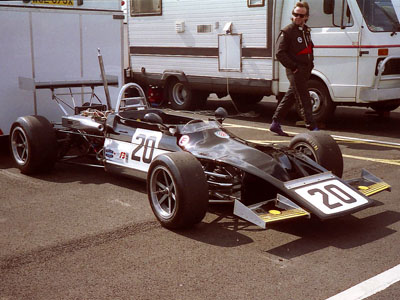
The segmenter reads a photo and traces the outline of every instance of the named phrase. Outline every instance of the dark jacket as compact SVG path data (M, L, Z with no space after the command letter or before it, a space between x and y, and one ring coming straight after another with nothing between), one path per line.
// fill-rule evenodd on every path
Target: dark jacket
M309 67L311 70L313 67L313 59L314 61L313 50L314 46L311 39L310 28L305 25L302 28L293 23L282 29L280 34L278 38L277 47L277 51L276 56L280 63L281 62L284 67L293 71L300 67Z

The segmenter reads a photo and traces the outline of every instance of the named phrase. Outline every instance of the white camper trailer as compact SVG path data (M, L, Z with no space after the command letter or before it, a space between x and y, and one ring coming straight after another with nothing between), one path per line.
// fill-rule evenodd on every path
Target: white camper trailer
M121 87L123 79L123 17L120 0L64 0L58 1L30 0L0 1L0 10L0 135L8 135L11 125L19 116L28 115L42 115L52 121L59 121L64 113L57 104L52 101L56 88L58 95L80 92L80 96L73 100L81 104L92 96L90 87L94 87L97 95L102 98L105 94L101 79L97 48L101 49L107 75L113 75L117 80L113 82ZM119 88L110 88L111 99L117 99Z
M296 0L151 0L130 0L128 24L131 79L139 84L163 87L169 100L174 108L188 109L203 103L211 91L220 96L229 94L235 101L258 102L266 95L282 96L289 86L284 69L275 59L275 42L281 29L291 22L291 14ZM315 66L309 88L313 103L313 112L318 122L330 117L337 105L351 105L368 106L378 110L394 110L400 103L400 29L397 11L399 7L398 0L308 0L311 10L308 24L312 29L312 38L314 42Z

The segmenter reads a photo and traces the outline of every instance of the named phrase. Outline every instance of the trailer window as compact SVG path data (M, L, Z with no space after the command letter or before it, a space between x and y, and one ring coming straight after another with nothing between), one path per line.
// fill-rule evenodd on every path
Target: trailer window
M342 17L342 11L344 12L343 19L343 27L349 27L353 26L354 22L349 8L346 0L332 0L334 7L334 11L332 14L328 14L324 13L324 1L318 0L308 0L310 8L310 16L307 25L313 28L336 27L341 27ZM344 8L342 7L344 3Z
M259 7L264 6L265 1L263 0L247 0L247 3L248 7Z
M131 16L137 16L156 15L161 15L162 13L162 0L131 0Z

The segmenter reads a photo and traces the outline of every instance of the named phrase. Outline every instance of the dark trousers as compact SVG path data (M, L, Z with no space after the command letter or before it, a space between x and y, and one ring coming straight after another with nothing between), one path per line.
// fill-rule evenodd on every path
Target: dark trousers
M311 73L311 69L306 67L302 67L294 74L290 69L286 69L286 73L290 83L289 89L288 90L276 109L272 119L280 123L281 120L284 119L291 107L298 101L301 105L303 114L305 119L306 127L311 130L315 128L316 126L312 113L312 109L311 100L307 87L307 83L310 77Z

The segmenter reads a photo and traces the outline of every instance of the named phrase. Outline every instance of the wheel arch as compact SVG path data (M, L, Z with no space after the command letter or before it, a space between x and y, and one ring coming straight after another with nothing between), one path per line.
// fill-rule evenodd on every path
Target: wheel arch
M318 81L325 85L325 86L327 89L332 102L334 102L334 96L332 88L329 80L324 74L317 70L314 70L313 68L312 73L310 79L311 80L313 79Z
M183 71L177 71L165 70L162 75L161 80L163 83L164 87L168 86L169 83L173 80L177 80L181 82L189 83L188 79L186 75Z

